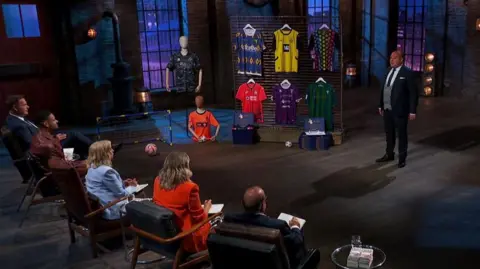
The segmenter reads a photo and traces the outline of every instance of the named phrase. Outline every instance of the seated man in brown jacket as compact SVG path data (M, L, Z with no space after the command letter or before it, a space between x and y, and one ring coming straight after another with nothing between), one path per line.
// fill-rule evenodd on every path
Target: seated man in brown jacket
M58 122L53 114L48 111L41 111L38 115L36 124L39 128L39 132L33 136L30 151L33 155L39 158L41 165L48 169L49 167L64 168L74 167L82 178L86 175L87 169L85 161L81 160L66 160L59 138L53 135L53 133L58 127Z

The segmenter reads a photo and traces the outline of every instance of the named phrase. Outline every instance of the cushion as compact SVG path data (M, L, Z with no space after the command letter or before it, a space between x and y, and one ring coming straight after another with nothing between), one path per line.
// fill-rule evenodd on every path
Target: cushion
M288 269L283 267L278 250L275 245L271 244L236 238L224 236L213 233L209 235L207 242L211 262L215 269L243 269L247 268L252 269Z
M175 216L173 212L165 208L155 204L151 201L132 201L126 205L127 216L133 226L148 233L164 239L175 237L180 231L175 223ZM180 242L178 241L169 245L163 245L157 242L144 238L140 237L142 248L156 252L171 258L174 256L179 247Z

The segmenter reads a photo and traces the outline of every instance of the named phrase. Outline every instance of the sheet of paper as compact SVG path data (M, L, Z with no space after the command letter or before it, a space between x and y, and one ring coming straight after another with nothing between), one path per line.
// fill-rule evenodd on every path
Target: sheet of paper
M224 205L225 204L212 204L212 207L210 209L208 214L214 214L222 212ZM204 207L203 204L202 207Z
M300 228L301 230L306 222L307 221L298 217L293 216L285 213L281 213L278 217L278 219L286 221L288 224L289 222L293 217L297 218L300 224Z
M137 193L141 191L149 185L147 184L138 184L136 187L136 188L135 192Z

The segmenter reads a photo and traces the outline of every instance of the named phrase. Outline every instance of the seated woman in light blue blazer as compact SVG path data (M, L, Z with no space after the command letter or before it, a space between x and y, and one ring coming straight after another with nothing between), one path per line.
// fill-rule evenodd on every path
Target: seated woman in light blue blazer
M88 171L85 177L87 192L93 195L99 199L101 205L103 206L115 200L132 194L137 184L136 179L128 179L123 181L118 172L112 168L112 161L114 154L111 142L107 140L101 140L93 143L90 147L87 162ZM124 200L105 210L102 217L109 220L120 219L120 209L128 200Z

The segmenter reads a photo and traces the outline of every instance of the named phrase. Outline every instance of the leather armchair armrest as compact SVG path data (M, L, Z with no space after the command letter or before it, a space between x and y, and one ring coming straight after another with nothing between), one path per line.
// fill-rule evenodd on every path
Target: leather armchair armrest
M306 255L297 267L296 269L314 269L318 267L320 260L320 253L318 249L308 249Z

